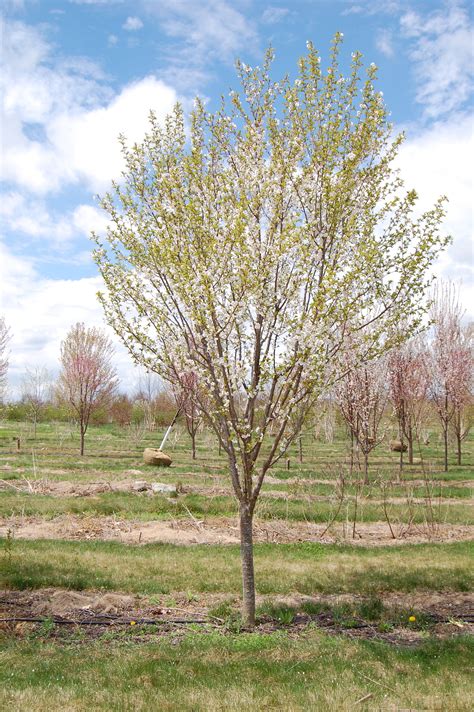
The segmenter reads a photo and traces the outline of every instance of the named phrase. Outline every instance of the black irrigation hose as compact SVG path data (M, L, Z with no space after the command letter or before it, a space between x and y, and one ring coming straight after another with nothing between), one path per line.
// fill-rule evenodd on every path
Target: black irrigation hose
M207 619L160 619L137 618L123 619L109 615L111 616L98 617L90 619L75 620L50 617L16 617L0 618L0 623L9 622L32 622L39 623L50 622L60 625L128 625L132 624L141 625L158 625L175 624L179 625L202 624L216 624ZM316 618L311 619L324 627L332 627L336 626L346 628L347 630L368 628L372 628L376 626L377 622L370 623L358 622L353 625L347 626L342 626L333 620L323 619ZM474 623L474 616L464 616L460 618L453 617L449 618L437 617L432 619L432 623L449 623L454 621L461 623ZM272 622L279 622L275 620Z
M150 619L133 619L105 618L99 618L76 620L48 617L10 617L8 618L0 618L0 623L7 622L35 622L42 623L49 622L60 625L106 625L123 624L128 625L132 624L141 625L180 624L178 625L192 624L196 623L201 624L209 623L210 621L206 619L168 619L164 620Z

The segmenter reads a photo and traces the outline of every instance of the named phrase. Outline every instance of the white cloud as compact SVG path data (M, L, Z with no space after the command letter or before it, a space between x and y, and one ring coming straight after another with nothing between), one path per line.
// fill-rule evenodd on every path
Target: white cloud
M407 188L415 188L420 195L420 208L424 210L430 208L438 197L445 194L448 199L446 220L444 224L445 232L451 234L453 241L437 265L437 273L443 277L462 281L464 305L474 317L474 289L473 229L472 196L474 192L474 180L470 161L466 161L466 156L474 155L474 141L471 116L463 114L452 116L448 121L441 121L422 131L407 140L400 150L398 161ZM469 295L473 298L467 302Z
M233 63L241 51L254 53L258 48L258 37L254 22L245 17L237 8L235 3L219 0L162 0L158 3L153 0L142 0L142 8L151 15L158 18L162 30L173 42L164 52L171 70L166 74L175 80L184 79L184 86L188 89L189 83L186 79L187 70L195 77L208 78L208 72L212 70L212 65L217 61Z
M86 5L107 5L122 4L125 0L68 0L71 4Z
M48 135L56 156L59 160L61 177L70 177L71 181L80 180L85 182L94 190L101 192L108 188L112 178L119 178L124 165L118 141L119 134L124 133L129 143L140 141L147 130L149 113L152 108L162 120L171 111L177 99L175 91L151 75L133 84L127 86L106 106L88 111L78 112L74 115L66 114L56 116L48 125Z
M48 247L70 252L74 248L73 239L80 236L90 237L92 231L104 235L108 221L105 213L92 205L84 204L79 205L71 212L60 214L49 210L45 200L28 198L17 192L10 192L3 195L0 205L0 224L4 232L14 233L18 240L25 236L32 239L40 247L44 245L45 239ZM56 259L60 256L55 254Z
M473 89L474 67L472 50L474 37L473 26L466 9L457 3L450 3L444 8L425 16L410 10L401 17L400 24L402 34L411 41L410 58L413 63L417 87L416 100L424 106L424 114L426 118L434 119L460 109L469 98Z
M63 245L71 239L75 231L71 220L64 216L52 215L48 209L46 203L42 200L27 198L22 194L17 192L10 192L3 195L0 207L0 223L3 229L16 234L18 240L19 235L25 235L31 238L38 239L46 238L50 245L58 246Z
M151 75L128 85L115 95L106 84L100 68L88 61L72 58L55 60L50 46L39 31L19 22L14 22L5 27L7 40L3 49L2 101L2 123L4 143L1 179L41 195L62 188L65 184L82 182L94 191L102 191L108 187L111 179L119 177L123 165L118 142L118 135L123 132L132 142L141 140L147 128L149 111L153 109L160 119L169 113L178 98L173 89Z
M393 15L399 12L403 3L399 0L361 0L361 2L351 5L343 10L341 14L344 16L355 14L356 15L374 15L378 14Z
M394 55L393 40L392 34L388 29L382 29L377 32L375 41L376 47L382 54L391 59Z
M75 280L62 279L58 280L40 278L30 261L13 256L0 242L0 311L13 332L10 347L10 364L8 376L11 397L18 396L21 378L27 367L44 366L54 374L58 373L60 344L73 324L80 321L92 326L105 328L116 348L115 363L124 389L131 389L136 379L136 373L127 352L110 329L105 325L101 308L95 295L102 285L100 276Z
M289 14L289 8L269 6L264 11L262 15L262 22L265 24L275 24L281 21L285 17Z
M108 223L107 215L101 210L88 204L82 204L75 209L72 216L72 221L75 227L79 232L88 237L90 236L92 231L98 234L104 234Z
M129 16L126 20L122 27L127 31L137 31L143 27L143 23L140 18L136 17Z
M118 38L116 35L112 34L110 34L107 39L107 43L108 47L112 47L116 46L118 42Z

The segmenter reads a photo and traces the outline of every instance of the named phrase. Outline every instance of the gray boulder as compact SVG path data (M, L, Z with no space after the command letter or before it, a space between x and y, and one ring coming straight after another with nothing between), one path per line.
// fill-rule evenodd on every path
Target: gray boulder
M132 484L132 490L135 491L140 492L148 490L151 486L145 481L137 481Z
M152 493L157 493L176 494L176 486L174 485L166 484L158 482L155 482L151 484Z

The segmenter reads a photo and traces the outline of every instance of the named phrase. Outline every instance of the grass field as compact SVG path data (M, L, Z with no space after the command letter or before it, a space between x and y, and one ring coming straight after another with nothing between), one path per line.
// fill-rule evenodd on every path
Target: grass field
M40 424L36 440L28 423L0 423L0 647L0 709L19 710L353 710L471 710L474 604L472 593L472 500L474 440L466 442L462 467L451 461L448 473L442 472L442 446L433 424L429 444L417 451L414 466L406 465L398 482L398 457L384 441L370 457L370 485L363 486L358 471L350 473L345 439L342 430L331 443L305 435L301 463L296 448L268 474L255 520L255 561L258 597L258 627L253 633L242 631L239 622L240 570L236 508L224 462L210 433L199 435L196 461L191 460L189 440L179 427L165 447L174 460L169 470L147 468L141 459L144 446L159 446L162 432L142 433L113 426L92 427L86 439L86 456L79 458L77 432L66 424ZM133 489L136 481L168 483L178 488L175 497Z

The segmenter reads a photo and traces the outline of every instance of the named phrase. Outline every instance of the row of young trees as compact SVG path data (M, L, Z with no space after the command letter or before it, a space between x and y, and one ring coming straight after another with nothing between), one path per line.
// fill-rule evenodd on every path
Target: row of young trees
M400 452L400 474L403 467L403 455L406 448L409 464L413 464L414 451L431 404L440 422L444 445L444 471L448 470L449 428L455 433L457 462L461 466L462 454L462 443L470 428L473 380L473 354L472 325L462 326L462 312L454 286L449 283L441 284L433 295L431 310L433 326L431 339L416 336L370 364L358 365L349 349L345 356L346 372L336 385L333 394L349 430L352 445L356 445L363 457L365 482L368 482L368 466L370 453L386 435L381 429L382 419L388 405L392 407L398 423L399 442L395 445Z
M146 373L140 375L137 390L132 396L118 392L119 384L113 362L114 347L102 328L87 328L84 324L78 323L72 327L61 345L59 378L55 384L51 373L44 366L26 370L21 383L21 399L15 410L32 422L36 439L37 425L47 412L55 416L71 418L77 422L80 434L80 454L84 454L85 438L90 422L114 422L120 425L143 424L144 429L154 430L157 424L168 425L177 411L180 414L191 438L193 459L196 457L196 435L201 422L201 415L191 394L197 385L194 373L180 374L180 378L167 390L154 374ZM8 361L6 349L10 334L3 319L0 324L4 338L0 348L2 383L6 384Z

